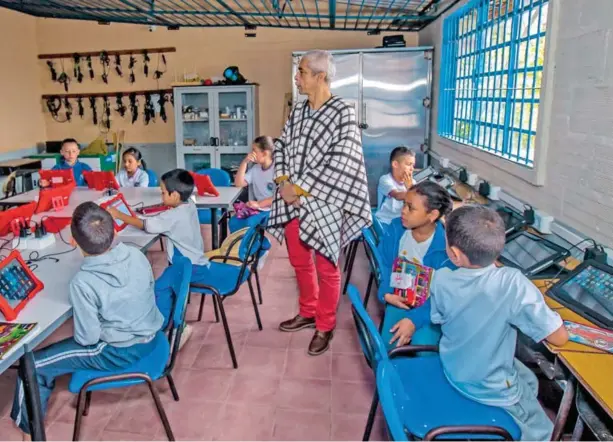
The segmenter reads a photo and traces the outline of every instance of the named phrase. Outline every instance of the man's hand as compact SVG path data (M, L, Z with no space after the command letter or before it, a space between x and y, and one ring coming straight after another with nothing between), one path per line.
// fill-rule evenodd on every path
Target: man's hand
M298 198L293 185L290 182L286 181L280 185L280 193L282 198L286 204L294 204Z
M390 341L390 344L396 342L396 346L399 347L408 344L411 340L412 336L416 330L415 326L411 320L404 318L395 324L389 332L395 333Z
M399 308L408 310L409 306L406 304L401 296L393 294L385 294L384 296L384 300L389 304Z

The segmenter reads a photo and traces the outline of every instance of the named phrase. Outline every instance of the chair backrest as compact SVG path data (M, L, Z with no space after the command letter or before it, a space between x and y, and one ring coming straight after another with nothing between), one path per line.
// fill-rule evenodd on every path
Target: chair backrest
M145 170L149 178L149 182L148 187L158 187L159 183L157 175L154 170L149 169Z
M373 220L372 227L373 228L375 235L376 243L378 244L383 235L383 226L381 222L378 217L375 216L375 212L373 210L372 217L372 222Z
M362 231L366 246L366 254L372 271L375 276L376 281L378 286L382 285L381 284L382 278L382 273L381 273L384 268L383 259L377 246L377 242L372 231L368 228L366 228Z
M172 369L178 352L180 339L184 324L192 270L192 264L188 258L181 256L175 256L171 266L172 276L173 280L171 286L174 296L174 304L170 323L169 334L169 341L172 345L170 362L166 370Z
M349 285L347 290L349 298L352 304L352 311L357 330L359 340L366 359L370 367L376 370L378 365L381 360L388 359L386 347L384 342L376 326L370 317L364 306L358 290L355 286Z
M378 393L381 406L387 426L389 435L393 441L408 441L408 436L401 417L398 410L411 410L407 405L407 396L400 375L391 361L387 358L379 364L376 370L376 386Z
M226 171L222 169L216 168L207 168L196 171L198 172L195 173L203 175L208 175L215 186L226 187L231 186L232 181L230 174Z

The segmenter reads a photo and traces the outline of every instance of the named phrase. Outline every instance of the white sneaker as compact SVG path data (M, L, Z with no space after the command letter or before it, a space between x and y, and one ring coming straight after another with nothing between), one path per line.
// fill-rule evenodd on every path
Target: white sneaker
M179 349L180 351L190 338L193 332L193 328L190 324L185 324L185 325L182 332L179 345Z

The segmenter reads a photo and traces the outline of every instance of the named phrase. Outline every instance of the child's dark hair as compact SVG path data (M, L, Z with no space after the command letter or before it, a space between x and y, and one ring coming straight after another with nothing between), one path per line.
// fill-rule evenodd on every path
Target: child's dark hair
M424 181L411 187L409 191L414 191L423 198L428 211L439 210L439 217L437 220L451 212L453 208L453 203L449 194L446 189L436 183L429 181Z
M414 151L405 146L399 146L395 148L391 151L390 158L390 165L391 165L393 161L398 161L401 157L406 156L415 157L416 155Z
M466 205L455 210L446 218L446 234L449 247L456 247L467 256L471 264L476 266L485 267L493 263L502 252L505 245L505 226L501 217L492 209L479 205Z
M264 151L273 152L275 139L269 136L258 136L258 137L254 139L253 144L255 144L260 150Z
M74 143L75 144L80 148L78 143L76 139L72 138L67 138L62 141L61 145L62 149L66 144L70 144Z
M111 247L114 236L114 222L112 216L93 201L84 202L77 206L73 213L71 224L71 232L74 239L81 249L86 253L90 255L99 255L105 252Z
M142 169L147 170L145 160L142 159L142 155L140 151L133 147L131 147L127 149L122 153L122 160L126 155L130 155L134 157L137 162L140 161Z
M194 180L191 174L187 171L183 169L176 169L169 171L162 175L161 179L168 193L178 192L180 196L181 201L185 202L189 199L193 192L194 186Z

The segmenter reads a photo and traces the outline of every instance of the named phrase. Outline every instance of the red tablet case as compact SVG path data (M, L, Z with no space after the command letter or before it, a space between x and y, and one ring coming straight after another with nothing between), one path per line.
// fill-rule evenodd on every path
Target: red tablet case
M17 263L22 269L30 280L34 283L35 287L27 297L21 300L16 306L12 307L7 299L5 299L4 294L0 292L0 309L6 320L11 321L16 319L19 313L27 304L32 298L44 288L44 284L38 279L24 261L21 255L18 251L14 250L8 255L8 257L0 261L0 269L2 269L12 262L16 261Z
M39 199L36 208L35 213L40 213L49 211L52 209L61 210L60 205L67 206L72 192L76 186L74 180L71 183L47 188L41 188L39 192Z
M29 225L29 222L35 211L36 207L36 202L31 202L26 204L9 209L5 211L0 211L0 236L5 236L12 232L12 220L23 219L27 225Z
M215 196L219 196L219 193L208 175L199 174L192 172L190 172L194 180L197 189L198 195L202 196L207 195Z
M41 181L42 180L46 180L50 183L50 187L55 187L60 186L71 183L75 183L73 171L72 169L50 170L43 170L45 169L39 171Z
M84 171L83 176L89 188L97 190L104 190L110 188L119 189L120 187L112 171Z
M113 207L119 210L123 213L130 212L125 214L135 217L135 214L124 198L123 194L120 193L112 197L99 203L100 207L105 208L109 207ZM127 224L119 220L115 219L114 220L115 231L119 232L126 228ZM124 210L120 210L123 205Z

